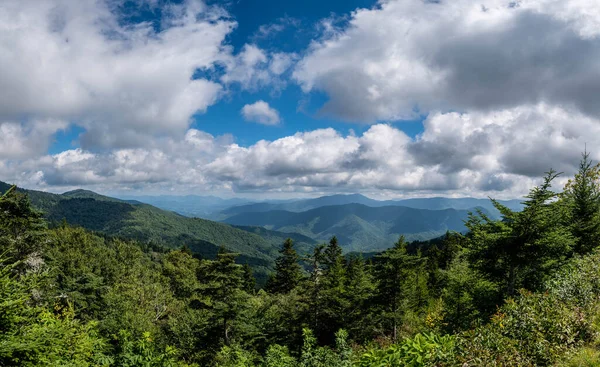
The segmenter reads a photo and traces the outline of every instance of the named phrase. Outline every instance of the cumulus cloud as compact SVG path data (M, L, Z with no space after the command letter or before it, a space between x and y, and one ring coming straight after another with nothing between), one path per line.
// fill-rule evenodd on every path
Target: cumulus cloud
M317 90L324 91L330 98L320 111L348 121L369 122L384 120L411 119L420 114L438 110L489 111L546 103L575 109L591 116L600 117L600 110L594 96L600 92L600 7L597 3L584 0L563 1L555 0L527 0L519 1L489 0L474 2L469 0L433 1L387 0L372 9L360 9L353 12L348 26L342 29L330 28L320 40L315 41L294 71L294 77L306 92Z
M241 111L242 115L246 121L254 122L265 125L276 125L280 123L280 117L278 111L271 107L264 101L260 100L252 104L248 104L243 107Z
M226 84L230 84L235 83L243 89L253 91L267 87L276 92L280 91L287 85L286 72L288 73L297 58L297 54L291 53L279 52L269 53L253 44L246 44L240 52L225 59L224 63L226 71L225 74L221 77L221 81Z
M217 83L202 79L191 79L196 70L208 70L229 57L230 50L223 46L224 40L236 24L222 17L222 11L193 0L165 7L160 30L156 30L152 23L123 24L110 1L28 1L9 0L0 2L0 121L22 121L24 116L39 119L57 119L74 122L87 130L81 141L85 147L138 145L152 136L168 134L182 134L187 130L192 114L204 111L218 99L222 87Z

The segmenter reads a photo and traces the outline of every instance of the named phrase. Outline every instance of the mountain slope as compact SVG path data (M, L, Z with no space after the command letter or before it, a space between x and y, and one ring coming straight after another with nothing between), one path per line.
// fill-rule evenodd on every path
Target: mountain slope
M409 240L425 240L437 237L449 230L454 231L465 231L464 221L468 216L469 211L452 209L436 210L418 209L400 206L371 207L360 204L348 204L322 207L298 213L289 211L275 210L264 212L241 213L228 218L224 222L235 225L243 225L260 226L273 230L285 232L295 232L323 242L335 234L339 238L343 247L349 251L370 251L388 248L402 234Z
M65 219L68 223L108 235L176 248L186 244L195 253L208 257L214 257L221 245L240 254L239 261L253 266L259 278L265 278L267 273L278 253L279 246L288 235L271 231L265 238L260 236L262 229L244 228L235 228L226 224L202 219L186 217L172 212L165 211L147 204L137 204L101 195L90 191L82 190L71 191L61 195L37 191L18 189L28 194L33 206L43 211L50 223L57 223ZM300 241L299 246L308 249L314 244L314 240L297 237ZM0 192L4 192L11 186L0 181Z

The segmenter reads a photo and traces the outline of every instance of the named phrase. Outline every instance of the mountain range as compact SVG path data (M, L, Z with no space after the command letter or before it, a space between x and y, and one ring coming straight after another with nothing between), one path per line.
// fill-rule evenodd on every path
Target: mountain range
M408 240L426 240L441 236L448 231L465 232L464 221L468 218L469 210L446 209L438 210L419 209L402 206L389 206L371 207L361 204L352 204L325 206L301 212L296 212L281 210L272 210L260 212L243 212L227 218L223 222L235 225L259 226L281 232L289 232L302 234L318 241L326 241L333 236L337 236L345 251L376 251L386 249L402 235ZM483 207L479 209L487 213Z
M378 200L372 199L360 194L339 194L311 199L305 199L288 202L278 203L268 202L250 203L231 207L221 211L221 216L225 218L238 214L248 212L265 212L273 210L281 210L295 212L300 212L324 206L352 204L360 204L372 207L395 206L401 206L419 209L437 210L448 209L472 209L478 207L486 209L491 215L496 216L500 214L493 205L490 199L466 198L447 198L443 197L421 198L416 198L397 200ZM500 203L513 210L522 210L521 200L499 200Z

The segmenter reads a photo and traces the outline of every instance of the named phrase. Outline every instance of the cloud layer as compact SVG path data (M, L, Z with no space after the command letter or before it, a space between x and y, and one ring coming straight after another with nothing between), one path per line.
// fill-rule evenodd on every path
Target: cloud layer
M425 132L414 139L388 124L375 124L360 136L342 134L330 128L304 132L272 141L260 141L248 147L236 145L230 136L218 137L190 128L183 139L164 138L148 148L118 149L109 153L97 154L79 149L24 162L14 172L13 181L28 177L26 185L40 187L68 188L86 185L104 190L117 186L121 189L137 189L141 187L158 191L172 188L180 192L205 191L248 193L324 193L333 191L387 193L411 195L443 192L449 195L466 195L512 197L523 195L550 167L572 175L585 143L588 147L600 145L600 122L576 112L542 104L533 106L513 108L491 113L438 113L430 115L424 123ZM570 123L575 116L579 125ZM27 173L20 177L25 167Z

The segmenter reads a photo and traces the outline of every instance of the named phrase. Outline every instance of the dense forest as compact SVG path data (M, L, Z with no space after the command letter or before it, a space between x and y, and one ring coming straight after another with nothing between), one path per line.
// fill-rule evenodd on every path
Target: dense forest
M483 211L472 213L466 222L467 234L451 233L433 241L409 243L402 237L387 250L370 257L344 253L336 237L314 248L308 257L299 255L292 239L283 241L273 271L264 287L258 287L250 267L235 263L236 255L225 243L214 259L201 258L187 247L168 249L100 234L67 224L49 227L42 213L33 208L26 193L10 188L0 199L0 366L251 366L262 367L441 366L600 366L600 193L600 166L593 165L585 153L578 172L560 191L552 186L559 174L551 170L525 198L523 210L514 211L493 200L502 219L491 218Z

